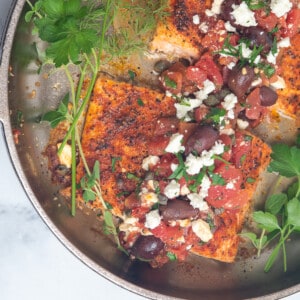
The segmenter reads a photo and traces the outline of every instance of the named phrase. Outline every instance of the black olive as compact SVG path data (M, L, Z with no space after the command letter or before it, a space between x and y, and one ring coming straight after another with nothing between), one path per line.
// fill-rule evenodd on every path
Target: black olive
M198 153L199 154L204 150L209 150L215 143L218 139L219 137L219 133L213 126L209 125L199 125L193 132L186 142L185 147L185 154L187 155L192 152L194 151Z
M151 260L155 258L164 247L164 243L158 238L152 235L146 236L140 235L134 244L131 250L131 254L135 257L139 259L147 260Z
M160 211L163 219L167 221L176 220L180 220L197 217L199 213L199 209L196 209L190 205L189 201L185 200L182 200L177 199L168 201L167 206L160 206Z
M269 53L272 47L273 41L272 36L267 32L265 30L258 26L250 26L252 27L243 28L242 32L243 36L247 37L247 38L250 42L249 48L253 49L255 45L257 47L263 46L261 53L265 55Z
M239 67L240 66L236 66L229 72L228 76L228 80L227 82L228 86L233 93L239 98L243 97L244 96L251 85L251 84L255 78L255 73L253 68L249 66Z
M260 101L262 106L270 106L276 103L278 96L276 92L272 89L271 88L266 86L262 86L260 89Z

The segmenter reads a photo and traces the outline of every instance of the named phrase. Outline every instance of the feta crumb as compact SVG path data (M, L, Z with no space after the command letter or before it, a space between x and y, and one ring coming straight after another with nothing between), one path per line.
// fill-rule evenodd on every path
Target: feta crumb
M198 25L200 24L200 19L199 15L194 15L193 18L193 24Z
M208 190L210 188L211 184L211 182L208 176L206 175L205 175L202 180L201 184L201 188L205 190Z
M277 75L277 80L275 82L271 82L270 84L270 88L271 87L275 89L284 89L286 86L285 80L282 77L278 76Z
M180 195L183 196L190 194L190 191L187 185L185 184L181 187L180 191Z
M254 12L249 9L248 5L244 2L243 2L239 5L233 5L234 10L231 13L231 14L235 19L237 25L240 25L245 27L256 26L257 24Z
M172 199L178 197L180 194L180 184L178 183L174 180L173 180L165 187L164 192L164 194L167 198Z
M127 233L129 232L140 231L140 228L137 226L138 220L139 222L138 218L130 217L126 217L123 222L119 226L119 230Z
M276 63L276 59L277 55L275 55L270 51L267 55L266 57L268 62L275 65Z
M286 48L290 46L291 45L290 40L290 39L291 38L287 37L282 39L277 43L277 47L280 48Z
M185 166L187 167L186 172L190 175L195 175L199 173L203 166L203 163L201 157L196 157L191 153L186 157Z
M289 12L292 7L292 3L288 0L271 0L270 7L273 13L279 18L283 16L287 13Z
M203 88L193 94L197 97L195 98L202 101L206 99L207 99L208 95L216 89L215 84L211 81L207 79L203 82Z
M226 22L225 23L225 28L227 32L236 32L236 28L232 26L230 22L228 21Z
M72 162L72 149L70 145L68 144L66 144L63 148L62 152L58 156L59 160L61 165L65 165L67 168L71 168ZM57 148L58 150L61 145L61 143L59 143L57 144Z
M207 33L209 28L207 22L203 22L198 26L200 27L198 27L201 32L202 30L202 33Z
M227 65L228 69L232 70L236 65L236 62L231 62Z
M192 229L195 234L204 242L208 242L211 238L212 240L213 235L210 229L210 227L208 223L201 219L199 219L192 222Z
M161 219L161 217L158 210L153 210L146 214L146 218L145 225L146 228L153 229L157 227L160 223Z
M148 157L144 158L142 164L142 168L147 171L148 171L150 166L155 166L159 161L160 160L158 156L149 155Z
M154 204L159 202L158 196L153 192L148 192L144 193L140 193L141 205L141 206L146 207L150 207Z
M202 196L196 193L192 193L188 195L187 196L187 197L190 201L190 205L194 207L192 208L197 208L201 211L205 211L208 210L209 207L206 201L205 202Z
M249 125L249 122L245 120L239 119L238 117L237 122L238 128L242 130L246 129Z
M231 180L233 181L230 181L226 184L225 188L228 189L234 189L235 187L236 180L235 182L235 180Z
M178 133L176 133L171 136L169 143L165 149L166 152L173 153L177 153L185 150L185 148L182 144L183 135Z
M202 161L203 166L207 166L208 167L213 165L214 163L214 159L212 158L213 154L211 151L209 151L203 150L201 154L201 157L200 157Z
M211 152L216 155L220 155L221 154L225 151L224 150L225 145L221 142L223 141L216 141L214 146L212 147Z
M221 6L224 0L214 0L212 4L212 6L210 10L207 9L205 12L207 16L213 16L219 14L220 14L221 10Z
M224 109L228 111L234 108L237 103L238 103L238 100L235 94L231 93L226 96L221 104Z

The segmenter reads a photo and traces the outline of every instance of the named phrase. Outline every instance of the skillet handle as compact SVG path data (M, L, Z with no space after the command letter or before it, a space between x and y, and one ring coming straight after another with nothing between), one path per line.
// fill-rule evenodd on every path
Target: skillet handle
M9 1L1 2L0 17L0 66L1 64L2 58L4 45L6 34L11 17L12 14L17 1L18 0L11 0Z

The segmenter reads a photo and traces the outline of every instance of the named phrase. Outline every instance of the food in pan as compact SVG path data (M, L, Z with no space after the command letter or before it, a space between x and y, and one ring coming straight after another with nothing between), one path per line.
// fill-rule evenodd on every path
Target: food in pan
M64 117L68 112L68 94L57 111L47 112L43 118L55 126L46 151L54 180L64 184L62 194L72 199L72 212L75 213L75 204L100 211L105 224L105 231L113 235L118 247L131 257L147 261L154 267L159 267L171 260L183 260L191 253L225 262L233 262L237 254L241 230L253 203L254 194L267 168L287 177L299 176L298 167L292 165L300 153L298 148L280 144L273 147L266 143L263 136L256 136L254 129L264 122L275 122L274 115L283 114L298 123L299 89L299 25L300 13L297 1L190 1L168 1L156 9L157 24L150 38L142 60L140 55L132 55L122 59L109 60L109 47L116 41L105 33L112 23L108 19L113 0L94 10L103 12L102 26L100 54L92 50L94 61L88 60L81 68L81 76L78 82L79 90L73 100L70 119ZM287 234L300 228L293 214L300 212L299 195L297 182L293 191L268 200L267 212L257 212L255 219L265 231L282 236L270 263L284 244ZM45 22L35 19L41 38L51 43L46 53L58 67L70 61L76 63L82 53L89 52L83 47L79 54L69 47L69 53L54 54L64 32L55 31L61 17L73 24L69 9L63 1L55 5L46 0L30 12L40 9L42 14L46 12ZM141 38L142 34L132 30L130 19L126 23L114 21L115 31L123 42L131 35ZM79 20L83 19L85 33L94 36L86 22L92 11L74 0L72 8ZM128 1L119 6L116 15L129 14L139 3ZM277 216L283 212L287 215L287 223L278 223ZM70 45L79 46L84 36L77 34L78 43L69 40ZM259 240L264 247L270 238L263 234ZM152 74L145 74L144 65L152 65ZM85 79L88 67L93 69L92 77ZM82 132L78 126L78 118L84 118ZM250 234L244 234L256 243L258 239ZM139 6L145 14L147 3ZM45 24L53 26L53 31L47 31ZM68 171L60 173L62 164ZM282 169L285 163L293 169ZM101 66L101 58L109 67ZM129 27L127 34L120 30ZM279 151L287 153L283 159ZM75 139L81 140L75 148ZM276 202L277 208L271 206Z

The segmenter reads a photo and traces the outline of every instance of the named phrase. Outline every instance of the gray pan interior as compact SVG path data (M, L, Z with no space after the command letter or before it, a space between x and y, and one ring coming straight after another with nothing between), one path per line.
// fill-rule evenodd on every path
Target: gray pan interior
M35 208L49 227L59 239L73 254L98 273L120 286L149 298L160 299L243 299L253 298L268 299L280 298L300 291L300 239L292 238L287 247L288 255L288 271L284 274L281 263L277 264L269 275L262 272L267 252L259 259L252 258L242 259L233 264L227 264L192 256L184 263L170 263L160 269L152 269L145 263L129 261L127 257L118 251L110 240L100 234L101 227L93 213L77 211L76 218L70 216L69 209L58 195L56 186L52 186L47 168L47 162L41 153L46 145L49 132L47 124L37 122L42 113L55 106L60 96L64 94L66 87L63 77L57 72L46 80L43 72L37 76L37 67L30 49L30 42L28 27L19 19L22 12L25 0L19 0L12 15L5 41L0 74L0 118L10 154L17 173L23 186ZM13 142L13 131L17 125L17 115L21 110L24 120L18 145Z

